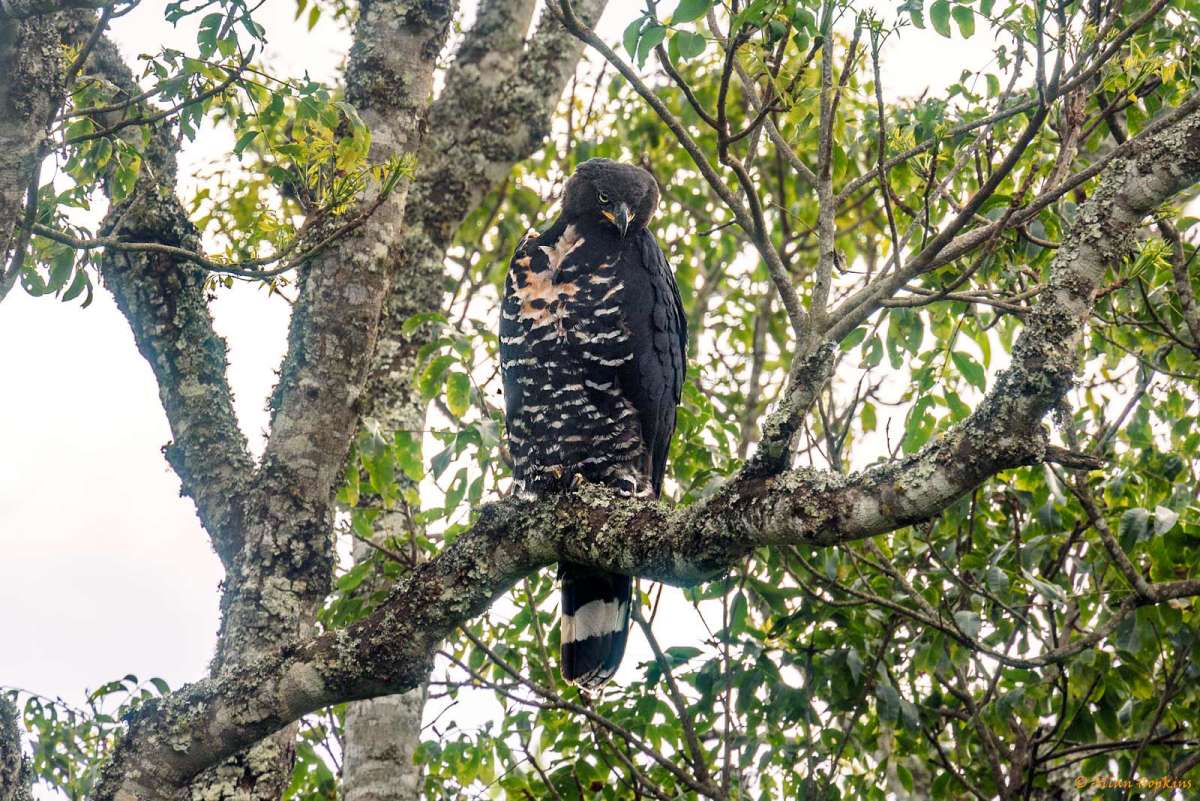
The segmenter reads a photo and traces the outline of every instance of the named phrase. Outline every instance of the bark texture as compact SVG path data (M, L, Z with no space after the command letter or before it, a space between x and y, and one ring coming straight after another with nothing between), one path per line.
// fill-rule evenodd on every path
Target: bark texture
M355 702L348 705L345 718L343 771L341 791L345 801L418 801L422 796L422 770L415 762L415 754L420 742L427 684L423 679L420 684L408 692ZM375 528L380 533L402 533L404 515L393 512L384 514L384 521ZM356 542L354 556L357 562L365 559L371 552L370 546Z
M0 16L0 110L0 301L4 298L19 278L19 263L10 263L12 252L25 246L20 235L28 190L44 154L42 149L49 125L62 93L65 69L58 32L49 16L9 21Z
M272 401L271 430L261 466L254 478L253 498L245 517L245 544L227 578L214 672L230 669L290 641L311 635L319 606L329 592L334 554L332 538L333 493L358 419L362 393L394 267L391 259L401 232L407 188L405 183L389 196L366 223L306 264L300 274L300 295L292 314L287 354ZM347 75L346 93L372 131L371 162L380 163L415 152L432 86L435 60L443 45L454 10L453 0L380 0L362 5ZM284 737L261 743L202 787L192 798L279 798L289 779L294 731L284 730ZM261 753L273 745L276 753Z
M422 772L414 760L416 749L419 745L423 711L426 699L425 684L424 680L420 685L409 692L361 701L350 705L346 712L342 794L345 801L416 801L422 797Z
M31 779L29 765L22 752L19 724L20 714L16 707L6 698L0 696L0 801L32 801L30 790Z
M772 476L741 476L708 499L676 512L652 502L618 498L603 488L589 487L570 495L533 502L511 499L481 509L477 524L435 558L417 567L375 614L347 629L285 646L143 707L133 718L101 782L98 799L162 799L197 772L311 711L335 702L362 699L417 686L426 675L434 648L456 625L478 614L529 571L562 559L676 583L696 582L724 570L754 547L800 543L831 544L875 535L931 517L999 470L1045 459L1047 435L1040 421L1071 385L1081 336L1102 272L1125 256L1142 217L1200 178L1200 113L1193 112L1142 143L1107 172L1057 252L1050 280L1015 348L1012 367L1003 373L968 420L917 454L848 476L815 470L795 470ZM1144 604L1200 594L1200 580L1153 584L1128 603ZM153 770L157 781L148 784L135 778Z

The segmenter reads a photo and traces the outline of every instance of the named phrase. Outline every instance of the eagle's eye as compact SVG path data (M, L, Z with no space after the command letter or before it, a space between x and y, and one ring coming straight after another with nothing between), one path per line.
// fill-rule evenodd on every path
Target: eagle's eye
M598 196L599 202L602 204L606 204L609 202L609 198L607 194L601 191Z

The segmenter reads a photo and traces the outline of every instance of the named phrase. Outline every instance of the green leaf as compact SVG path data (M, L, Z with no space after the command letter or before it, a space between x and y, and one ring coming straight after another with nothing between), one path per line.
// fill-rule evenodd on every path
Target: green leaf
M958 26L960 32L964 38L970 38L975 31L974 12L969 6L956 5L952 9L951 13Z
M630 58L636 57L638 44L645 19L644 17L639 17L629 24L626 28L623 34L623 45Z
M75 253L70 247L64 246L57 253L53 260L46 289L47 294L57 292L65 285L73 270Z
M418 381L418 386L425 398L431 399L438 394L448 369L455 360L453 356L443 354L432 360L423 371Z
M450 374L447 380L447 391L446 396L448 408L455 417L462 418L467 412L469 407L470 385L470 378L467 374L457 371Z
M467 485L467 477L468 473L467 468L463 467L458 470L452 483L450 488L445 495L445 508L449 511L457 509L465 494Z
M879 335L876 333L868 343L864 356L863 363L865 367L872 368L876 367L881 363L884 352L883 342Z
M670 20L672 24L679 24L693 21L704 16L712 4L712 0L681 0L675 11L671 16Z
M408 338L419 328L427 322L437 328L444 326L447 322L445 315L440 312L424 312L413 315L404 321L402 325L402 334Z
M842 340L840 347L843 352L847 352L857 345L862 342L865 337L867 332L867 328L861 326L855 329Z
M1119 523L1118 532L1122 547L1129 548L1148 537L1150 529L1149 520L1149 512L1143 508L1132 508L1124 512Z
M901 699L900 706L901 716L906 726L911 730L919 730L921 725L919 713L916 706L906 699Z
M1001 595L1009 590L1009 580L1007 574L999 568L993 565L988 568L986 575L986 580L989 590L995 595Z
M942 36L946 38L951 38L950 19L950 5L949 0L934 0L929 9L930 20L935 31Z
M75 277L71 284L61 298L62 302L70 302L80 295L84 289L89 287L90 281L84 269L80 269L75 273Z
M245 149L259 134L258 130L252 130L241 135L236 142L233 150L234 154L240 157Z
M1153 529L1155 535L1161 535L1172 529L1179 518L1179 513L1160 505L1155 507Z
M986 388L985 374L983 369L970 354L955 350L951 355L953 361L959 371L967 380L971 384L981 390Z
M680 59L686 60L696 57L703 53L707 45L707 41L703 36L685 31L678 31L672 36L671 41Z
M878 702L877 708L879 717L882 722L894 725L897 721L900 709L900 695L892 685L881 681L875 686L875 695Z
M797 3L792 18L793 23L797 30L812 35L817 35L817 22L814 14Z
M432 457L431 462L431 468L435 478L439 478L448 466L453 456L453 445L444 449Z
M420 482L424 476L424 468L422 460L422 435L406 431L395 432L393 449L398 464L404 474L413 482Z
M852 648L846 652L846 662L848 667L855 682L860 680L863 672L864 664L856 649Z
M1022 571L1024 576L1038 591L1042 596L1049 600L1059 604L1065 604L1067 601L1066 595L1063 589L1057 585L1040 579L1027 571Z
M639 67L643 67L653 49L659 45L664 40L667 30L664 26L656 24L652 24L643 31L637 45L637 63Z
M664 653L670 660L673 665L680 665L697 656L703 653L701 649L691 646L673 646L666 649Z
M972 640L976 639L980 628L981 622L978 614L970 610L960 610L953 615L958 628Z
M97 141L93 154L94 163L97 170L103 169L109 161L113 152L113 145L111 140L107 138L102 138Z
M1143 641L1143 626L1138 624L1137 615L1128 615L1118 624L1113 640L1118 647L1130 652L1135 653L1142 649Z
M734 598L730 615L730 632L735 635L746 632L746 624L748 609L747 600L744 592L738 592Z
M201 55L206 57L216 49L216 38L225 15L215 12L207 15L202 19L197 32L197 42L200 46Z
M876 430L877 424L877 414L875 405L869 402L864 402L861 409L860 418L860 423L863 431L867 432Z

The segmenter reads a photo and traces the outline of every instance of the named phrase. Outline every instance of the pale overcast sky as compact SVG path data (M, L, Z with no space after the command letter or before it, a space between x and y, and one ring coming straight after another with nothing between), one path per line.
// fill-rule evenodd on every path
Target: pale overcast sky
M85 690L127 673L165 678L173 687L203 676L216 632L220 568L188 500L178 497L179 484L160 453L170 435L151 372L137 352L127 324L102 288L89 308L28 296L18 287L0 307L0 341L6 343L0 363L0 644L0 686L15 686L78 703ZM241 423L255 450L260 450L266 419L264 404L283 350L288 306L249 285L222 293L214 308L217 326L230 344L231 378ZM915 95L930 86L935 92L956 80L963 66L981 67L991 60L989 35L982 25L974 40L945 40L928 31L909 30L885 52L888 95ZM269 0L257 17L268 25L270 44L266 53L277 73L332 80L348 46L348 36L324 21L315 36L293 21L294 0ZM174 29L162 20L161 3L145 0L136 11L114 23L112 33L132 64L140 53L166 45L190 51L195 42L192 24ZM181 178L230 149L227 135L204 135L181 155ZM614 0L600 30L612 42L641 5L631 0ZM635 634L627 667L646 657L644 642ZM897 3L879 0L880 12L889 13Z

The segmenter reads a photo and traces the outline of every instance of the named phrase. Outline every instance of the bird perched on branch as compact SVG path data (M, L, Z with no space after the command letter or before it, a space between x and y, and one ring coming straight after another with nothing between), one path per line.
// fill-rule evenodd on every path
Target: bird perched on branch
M685 373L686 323L675 279L649 226L660 196L652 175L643 169L598 158L581 163L566 184L560 217L544 232L527 236L516 249L506 280L500 327L500 351L509 446L518 490L536 496L569 489L581 480L610 486L627 495L659 496ZM598 688L614 674L625 650L630 616L631 578L565 562L558 568L562 584L561 627L561 669L563 678L588 690Z

